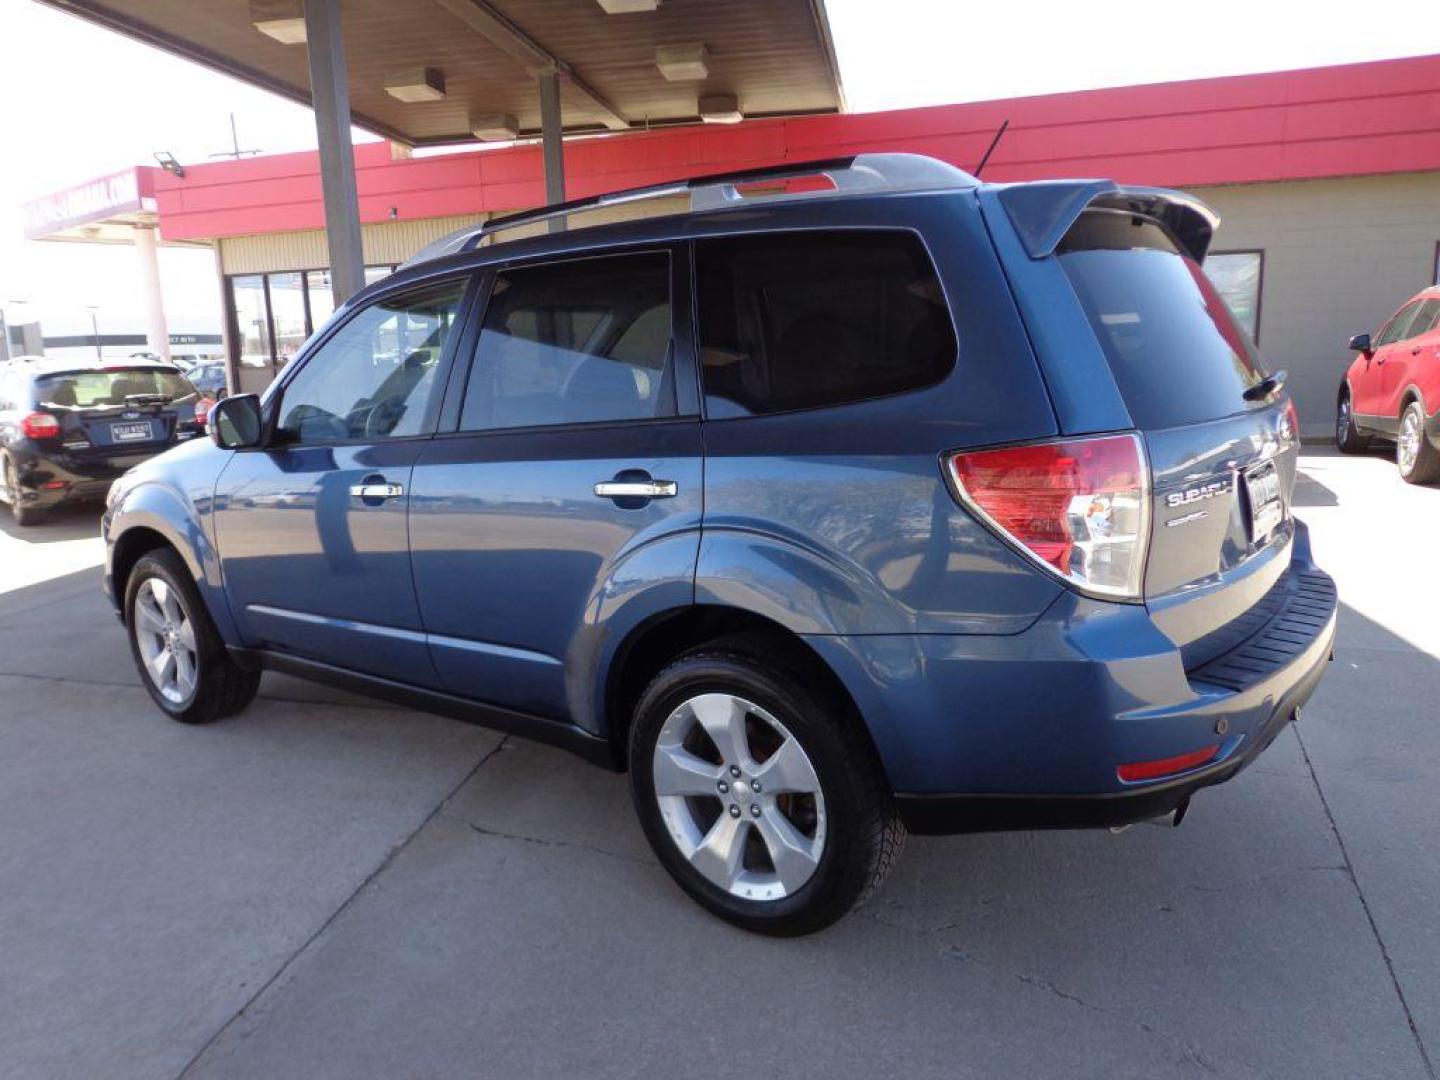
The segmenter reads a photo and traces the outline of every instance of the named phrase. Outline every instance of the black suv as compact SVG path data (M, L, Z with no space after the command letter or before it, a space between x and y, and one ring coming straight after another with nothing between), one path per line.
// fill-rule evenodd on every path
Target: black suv
M133 466L178 443L204 432L203 417L208 402L196 409L201 397L192 384L172 365L140 361L100 366L43 360L0 365L0 501L8 502L17 525L33 525L42 511L64 503L102 500L114 479Z

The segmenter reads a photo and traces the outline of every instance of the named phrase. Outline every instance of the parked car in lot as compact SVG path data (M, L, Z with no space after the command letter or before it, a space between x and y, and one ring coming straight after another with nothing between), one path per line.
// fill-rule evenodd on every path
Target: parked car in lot
M865 156L585 201L456 234L344 305L262 398L240 394L214 406L211 435L130 472L114 488L105 518L107 590L126 625L141 678L160 708L182 722L214 721L249 704L263 668L282 670L547 741L629 773L636 812L661 862L692 898L736 924L767 933L803 933L831 923L878 887L908 830L926 832L1110 826L1183 813L1195 791L1230 778L1269 745L1314 690L1332 646L1337 598L1290 506L1299 435L1282 373L1270 375L1200 268L1218 219L1187 194L1086 181L990 186L926 157ZM690 212L584 227L586 213L689 189Z
M209 404L173 366L145 361L129 361L101 366L76 365L73 361L34 359L28 362L0 365L0 501L7 502L17 525L34 524L43 511L62 504L103 499L112 481L129 468L204 431L197 419L197 405L201 413Z
M192 366L186 373L187 379L203 394L218 400L227 394L227 378L224 360L204 359Z
M1374 336L1361 332L1350 339L1349 347L1359 354L1347 369L1337 396L1336 445L1344 453L1364 452L1377 437L1395 440L1397 464L1402 477L1410 483L1429 483L1440 480L1440 285L1421 291L1397 311Z

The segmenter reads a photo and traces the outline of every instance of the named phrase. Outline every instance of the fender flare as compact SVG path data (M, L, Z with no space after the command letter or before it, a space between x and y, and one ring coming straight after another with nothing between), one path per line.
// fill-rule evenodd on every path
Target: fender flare
M191 573L220 635L227 644L240 644L225 592L219 555L202 522L201 514L189 499L175 487L157 480L147 480L125 491L120 500L110 508L108 533L111 556L124 542L125 535L135 528L146 528L160 535L180 556ZM116 596L117 603L123 605L123 596Z

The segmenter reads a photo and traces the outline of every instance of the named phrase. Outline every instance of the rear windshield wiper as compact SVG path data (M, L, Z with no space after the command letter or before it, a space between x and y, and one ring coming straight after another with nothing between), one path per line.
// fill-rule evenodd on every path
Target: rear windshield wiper
M137 394L127 395L124 400L126 404L138 405L166 404L171 400L167 395L161 394L147 393L149 394Z
M1288 377L1288 372L1282 369L1246 389L1242 395L1245 401L1257 401L1266 398L1282 389Z

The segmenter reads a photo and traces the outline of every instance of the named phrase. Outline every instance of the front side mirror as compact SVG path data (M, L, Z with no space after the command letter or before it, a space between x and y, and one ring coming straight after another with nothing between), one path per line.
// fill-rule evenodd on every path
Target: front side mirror
M1349 349L1355 351L1369 354L1372 350L1371 337L1369 333L1358 333L1351 337L1348 344Z
M265 430L259 396L252 393L231 396L215 403L208 416L208 426L212 439L219 448L233 450L261 446Z

